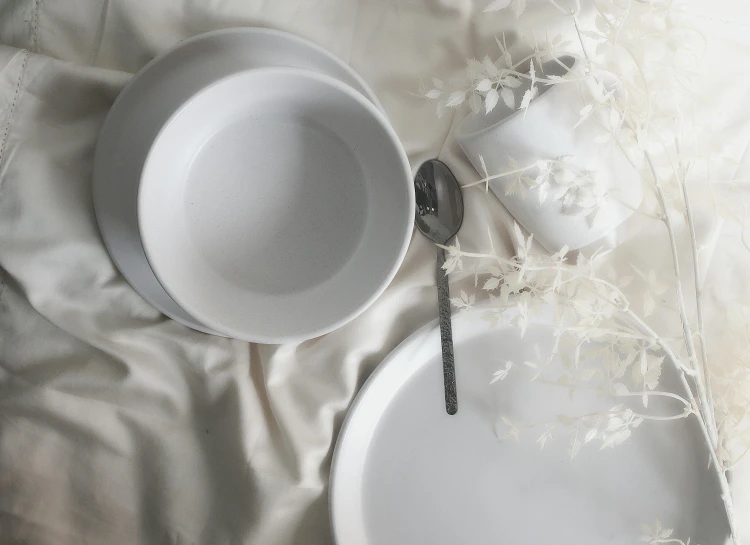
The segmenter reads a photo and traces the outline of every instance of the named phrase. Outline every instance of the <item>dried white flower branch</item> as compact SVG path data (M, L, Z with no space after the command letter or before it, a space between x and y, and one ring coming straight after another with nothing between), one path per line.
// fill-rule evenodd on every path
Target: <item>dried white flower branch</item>
M485 185L485 192L489 192L489 182L501 178L506 180L505 195L510 196L517 193L524 199L529 189L535 189L539 204L545 203L549 196L552 200L561 202L563 211L571 215L586 216L591 224L595 223L598 216L608 195L597 179L595 172L580 169L575 166L572 157L563 156L556 159L540 159L529 165L522 166L512 157L507 158L508 170L490 175L485 172L485 176L479 180L462 186L465 189L480 185ZM484 165L484 159L480 156L480 163Z
M638 312L622 291L634 280L607 269L603 252L588 258L579 253L574 265L567 262L567 248L551 256L531 252L533 236L526 238L516 225L516 257L507 260L493 251L481 253L462 251L458 242L448 249L445 271L452 272L471 262L476 286L489 293L492 305L482 313L492 323L501 323L508 307L516 310L512 323L523 333L545 304L555 308L554 345L549 355L526 362L508 362L493 375L492 382L503 380L511 371L520 370L535 380L574 390L589 387L620 398L639 397L645 409L653 396L680 403L682 410L670 415L641 414L622 404L605 411L519 426L503 416L508 436L518 438L523 430L544 428L537 440L542 447L559 427L569 430L571 458L577 454L582 445L598 439L603 447L612 447L627 439L644 419L671 420L696 416L718 478L732 536L737 541L728 471L750 452L750 395L739 386L750 381L750 311L743 310L743 338L722 366L710 360L705 330L699 246L687 178L701 154L689 158L681 143L689 138L697 141L706 131L682 112L692 110L692 86L700 74L699 64L706 38L682 23L673 0L596 0L595 27L582 30L578 18L580 3L569 10L550 0L559 12L571 19L582 50L583 76L567 77L537 76L535 68L545 58L557 59L558 52L570 44L557 37L533 45L533 52L514 64L504 38L496 40L501 53L498 59L469 60L466 74L447 83L435 79L433 89L422 89L422 95L438 101L438 113L467 101L472 111L490 113L502 99L507 107L526 111L541 85L579 85L586 100L578 124L595 114L608 121L600 143L618 148L653 191L658 208L644 214L665 223L673 270L668 282L643 265L632 268L644 288L642 312ZM541 158L530 165L520 165L509 158L506 171L484 175L464 188L485 185L498 178L510 179L505 192L523 197L533 187L542 201L550 194L578 213L594 216L606 196L598 187L595 173L566 171L565 158ZM691 249L695 321L689 313L678 247L677 222L686 222ZM657 309L674 310L682 334L675 338L658 333L645 321ZM684 394L658 390L662 362L666 360L674 367ZM647 543L690 543L675 538L657 521L653 528L643 527ZM486 10L509 9L519 17L525 8L524 0L494 0ZM452 302L460 309L473 308L477 297L462 291ZM616 76L620 84L616 94L596 76L603 69ZM711 185L711 154L717 155L712 142L703 157L708 166L706 176L694 180ZM512 92L524 79L531 84L518 105ZM557 358L562 360L564 371L560 376L549 375ZM736 221L745 225L746 211ZM528 74L519 70L528 65Z
M550 85L561 83L575 83L586 78L563 77L551 75L549 77L537 76L535 65L558 49L571 44L558 36L541 44L535 44L533 53L514 63L503 34L502 40L495 39L501 55L495 62L487 55L480 61L468 58L466 73L445 82L437 78L432 78L432 89L420 85L419 94L429 99L437 100L437 116L442 116L446 108L455 108L467 101L472 111L490 113L501 100L510 108L518 108L525 110L539 91L537 84ZM513 90L521 87L523 79L530 80L530 88L526 90L517 106ZM519 71L521 67L528 68L528 72Z
M646 543L649 545L656 545L673 543L679 545L690 545L690 541L689 537L686 541L680 539L671 537L673 534L673 529L663 527L661 522L657 519L652 526L645 524L640 524L639 527L643 533L639 540Z

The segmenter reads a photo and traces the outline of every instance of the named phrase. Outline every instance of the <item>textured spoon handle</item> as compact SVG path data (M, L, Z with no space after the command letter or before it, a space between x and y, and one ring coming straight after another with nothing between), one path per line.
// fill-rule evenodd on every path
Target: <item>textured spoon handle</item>
M441 338L444 385L446 411L450 415L457 413L457 396L453 348L450 301L449 286L447 275L443 267L445 260L445 254L443 248L438 248L437 267L436 273L437 279L439 314L439 319Z

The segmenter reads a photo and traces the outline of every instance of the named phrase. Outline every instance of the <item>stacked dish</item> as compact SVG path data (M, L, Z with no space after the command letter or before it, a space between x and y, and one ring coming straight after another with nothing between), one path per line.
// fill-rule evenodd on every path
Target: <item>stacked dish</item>
M263 29L232 29L205 34L189 40L148 64L121 93L105 121L97 146L94 167L94 205L106 247L123 275L148 302L166 315L194 329L255 342L278 343L310 339L338 328L366 309L388 285L402 261L411 234L414 210L410 168L404 151L372 91L347 65L313 44L284 33Z

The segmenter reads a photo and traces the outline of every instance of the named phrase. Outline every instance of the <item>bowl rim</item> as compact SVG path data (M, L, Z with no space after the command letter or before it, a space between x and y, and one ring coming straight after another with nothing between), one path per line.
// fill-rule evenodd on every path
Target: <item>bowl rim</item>
M277 66L244 70L219 79L202 89L183 103L168 119L156 135L146 156L138 185L137 212L139 233L146 258L156 278L170 297L189 314L208 327L224 335L248 342L267 344L278 344L300 342L322 336L343 326L364 312L385 290L397 273L403 261L411 239L415 209L415 202L411 179L412 175L409 160L400 139L383 111L357 90L335 78L309 69ZM153 248L144 232L145 213L143 204L145 199L143 188L149 182L145 174L159 143L175 120L203 94L232 80L270 74L289 74L318 81L347 95L376 120L393 144L403 169L406 194L408 196L407 211L404 217L404 229L401 235L400 246L397 257L384 277L365 300L333 323L315 328L291 333L270 335L239 330L208 317L172 289L165 280L163 273L155 263Z

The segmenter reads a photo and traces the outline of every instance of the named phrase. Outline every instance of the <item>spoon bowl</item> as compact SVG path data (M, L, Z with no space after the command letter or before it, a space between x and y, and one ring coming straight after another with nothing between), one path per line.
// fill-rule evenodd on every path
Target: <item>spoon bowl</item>
M437 244L444 245L457 233L462 224L464 212L463 200L460 187L454 175L445 164L438 160L433 159L422 164L418 170L415 179L416 211L416 223L419 230L428 238Z

